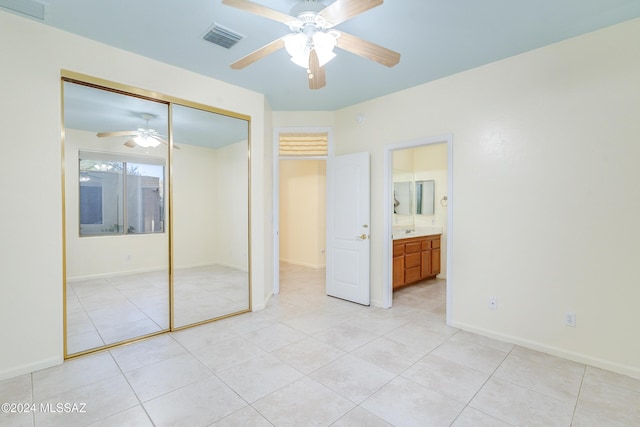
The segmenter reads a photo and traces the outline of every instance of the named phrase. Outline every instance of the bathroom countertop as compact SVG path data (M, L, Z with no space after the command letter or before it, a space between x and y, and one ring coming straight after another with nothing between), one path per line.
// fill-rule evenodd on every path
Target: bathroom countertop
M429 227L393 227L392 236L393 241L394 240L426 236L442 234L442 227L431 226ZM408 233L407 230L412 230Z

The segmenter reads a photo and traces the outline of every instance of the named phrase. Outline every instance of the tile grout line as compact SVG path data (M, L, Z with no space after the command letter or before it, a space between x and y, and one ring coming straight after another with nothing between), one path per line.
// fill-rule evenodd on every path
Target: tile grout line
M496 367L489 375L487 378L474 394L465 405L464 407L452 422L451 424L452 426L460 416L467 408L471 408L493 418L497 419L510 425L512 425L511 423L505 420L496 417L490 414L486 414L485 412L470 405L475 398L485 386L493 377L497 371L516 347L515 344L505 355L501 362Z
M127 384L138 401L139 405L142 409L150 422L151 422L153 426L156 426L155 422L154 422L140 398L138 394L135 390L118 362L111 352L111 350L107 351L116 365L120 373ZM112 414L101 419L104 420L109 417L113 416L131 409L136 406L133 406L117 413L116 414Z
M583 372L580 383L580 388L579 386L577 397L576 395L576 400L572 413L571 421L570 425L573 426L577 409L578 404L582 390L586 373L587 369L586 363L583 367Z
M103 337L100 333L100 332L88 310L83 302L81 297L78 295L73 287L73 285L71 285L71 287L79 303L94 329L99 338L102 342L102 346L107 345L104 338ZM69 336L67 333L67 345ZM83 351L85 350L81 350L79 351ZM72 354L74 353L69 353Z
M107 279L107 281L113 289L126 299L126 300L142 313L144 314L146 318L150 320L153 323L160 328L160 331L167 330L170 328L164 328L160 325L142 308L132 300L112 283L111 281ZM167 320L169 320L168 317L170 316L167 316ZM146 282L146 279L143 280Z
M33 373L32 371L29 375L31 388L30 386L31 401L34 405L35 404L34 393L34 388ZM36 426L35 411L34 411L32 415L32 420L33 424L31 424L35 427Z

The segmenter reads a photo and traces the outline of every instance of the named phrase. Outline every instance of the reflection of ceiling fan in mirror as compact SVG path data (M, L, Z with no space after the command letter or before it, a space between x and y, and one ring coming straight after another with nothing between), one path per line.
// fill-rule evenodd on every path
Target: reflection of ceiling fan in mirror
M141 113L140 116L145 122L145 126L137 129L137 130L127 131L101 132L97 133L97 137L133 137L124 143L125 146L132 148L137 146L145 148L154 148L161 144L169 145L168 144L164 135L160 135L157 131L149 127L149 121L155 118L155 115L147 113ZM175 145L174 148L178 148Z
M249 0L222 0L223 4L283 23L289 27L291 33L272 42L235 62L230 66L234 69L241 69L284 47L291 57L293 63L307 69L310 89L318 89L326 85L324 65L336 56L332 49L336 47L369 59L391 68L399 62L400 54L388 49L338 30L334 30L333 27L366 11L382 4L384 0L336 0L327 6L317 0L302 0L294 6L288 15Z

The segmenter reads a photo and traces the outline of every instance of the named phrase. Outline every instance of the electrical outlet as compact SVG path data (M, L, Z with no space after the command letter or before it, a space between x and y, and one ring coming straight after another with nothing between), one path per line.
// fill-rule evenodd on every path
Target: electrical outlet
M565 324L568 326L572 327L576 327L576 315L575 313L567 312L565 315Z
M497 308L497 298L495 297L489 297L489 309L494 310L498 309Z

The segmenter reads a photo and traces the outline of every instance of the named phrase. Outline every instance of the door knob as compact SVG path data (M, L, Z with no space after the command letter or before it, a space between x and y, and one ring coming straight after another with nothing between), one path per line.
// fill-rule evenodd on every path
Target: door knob
M356 237L363 240L366 240L368 236L367 235L363 233L364 234L362 234L359 236Z

